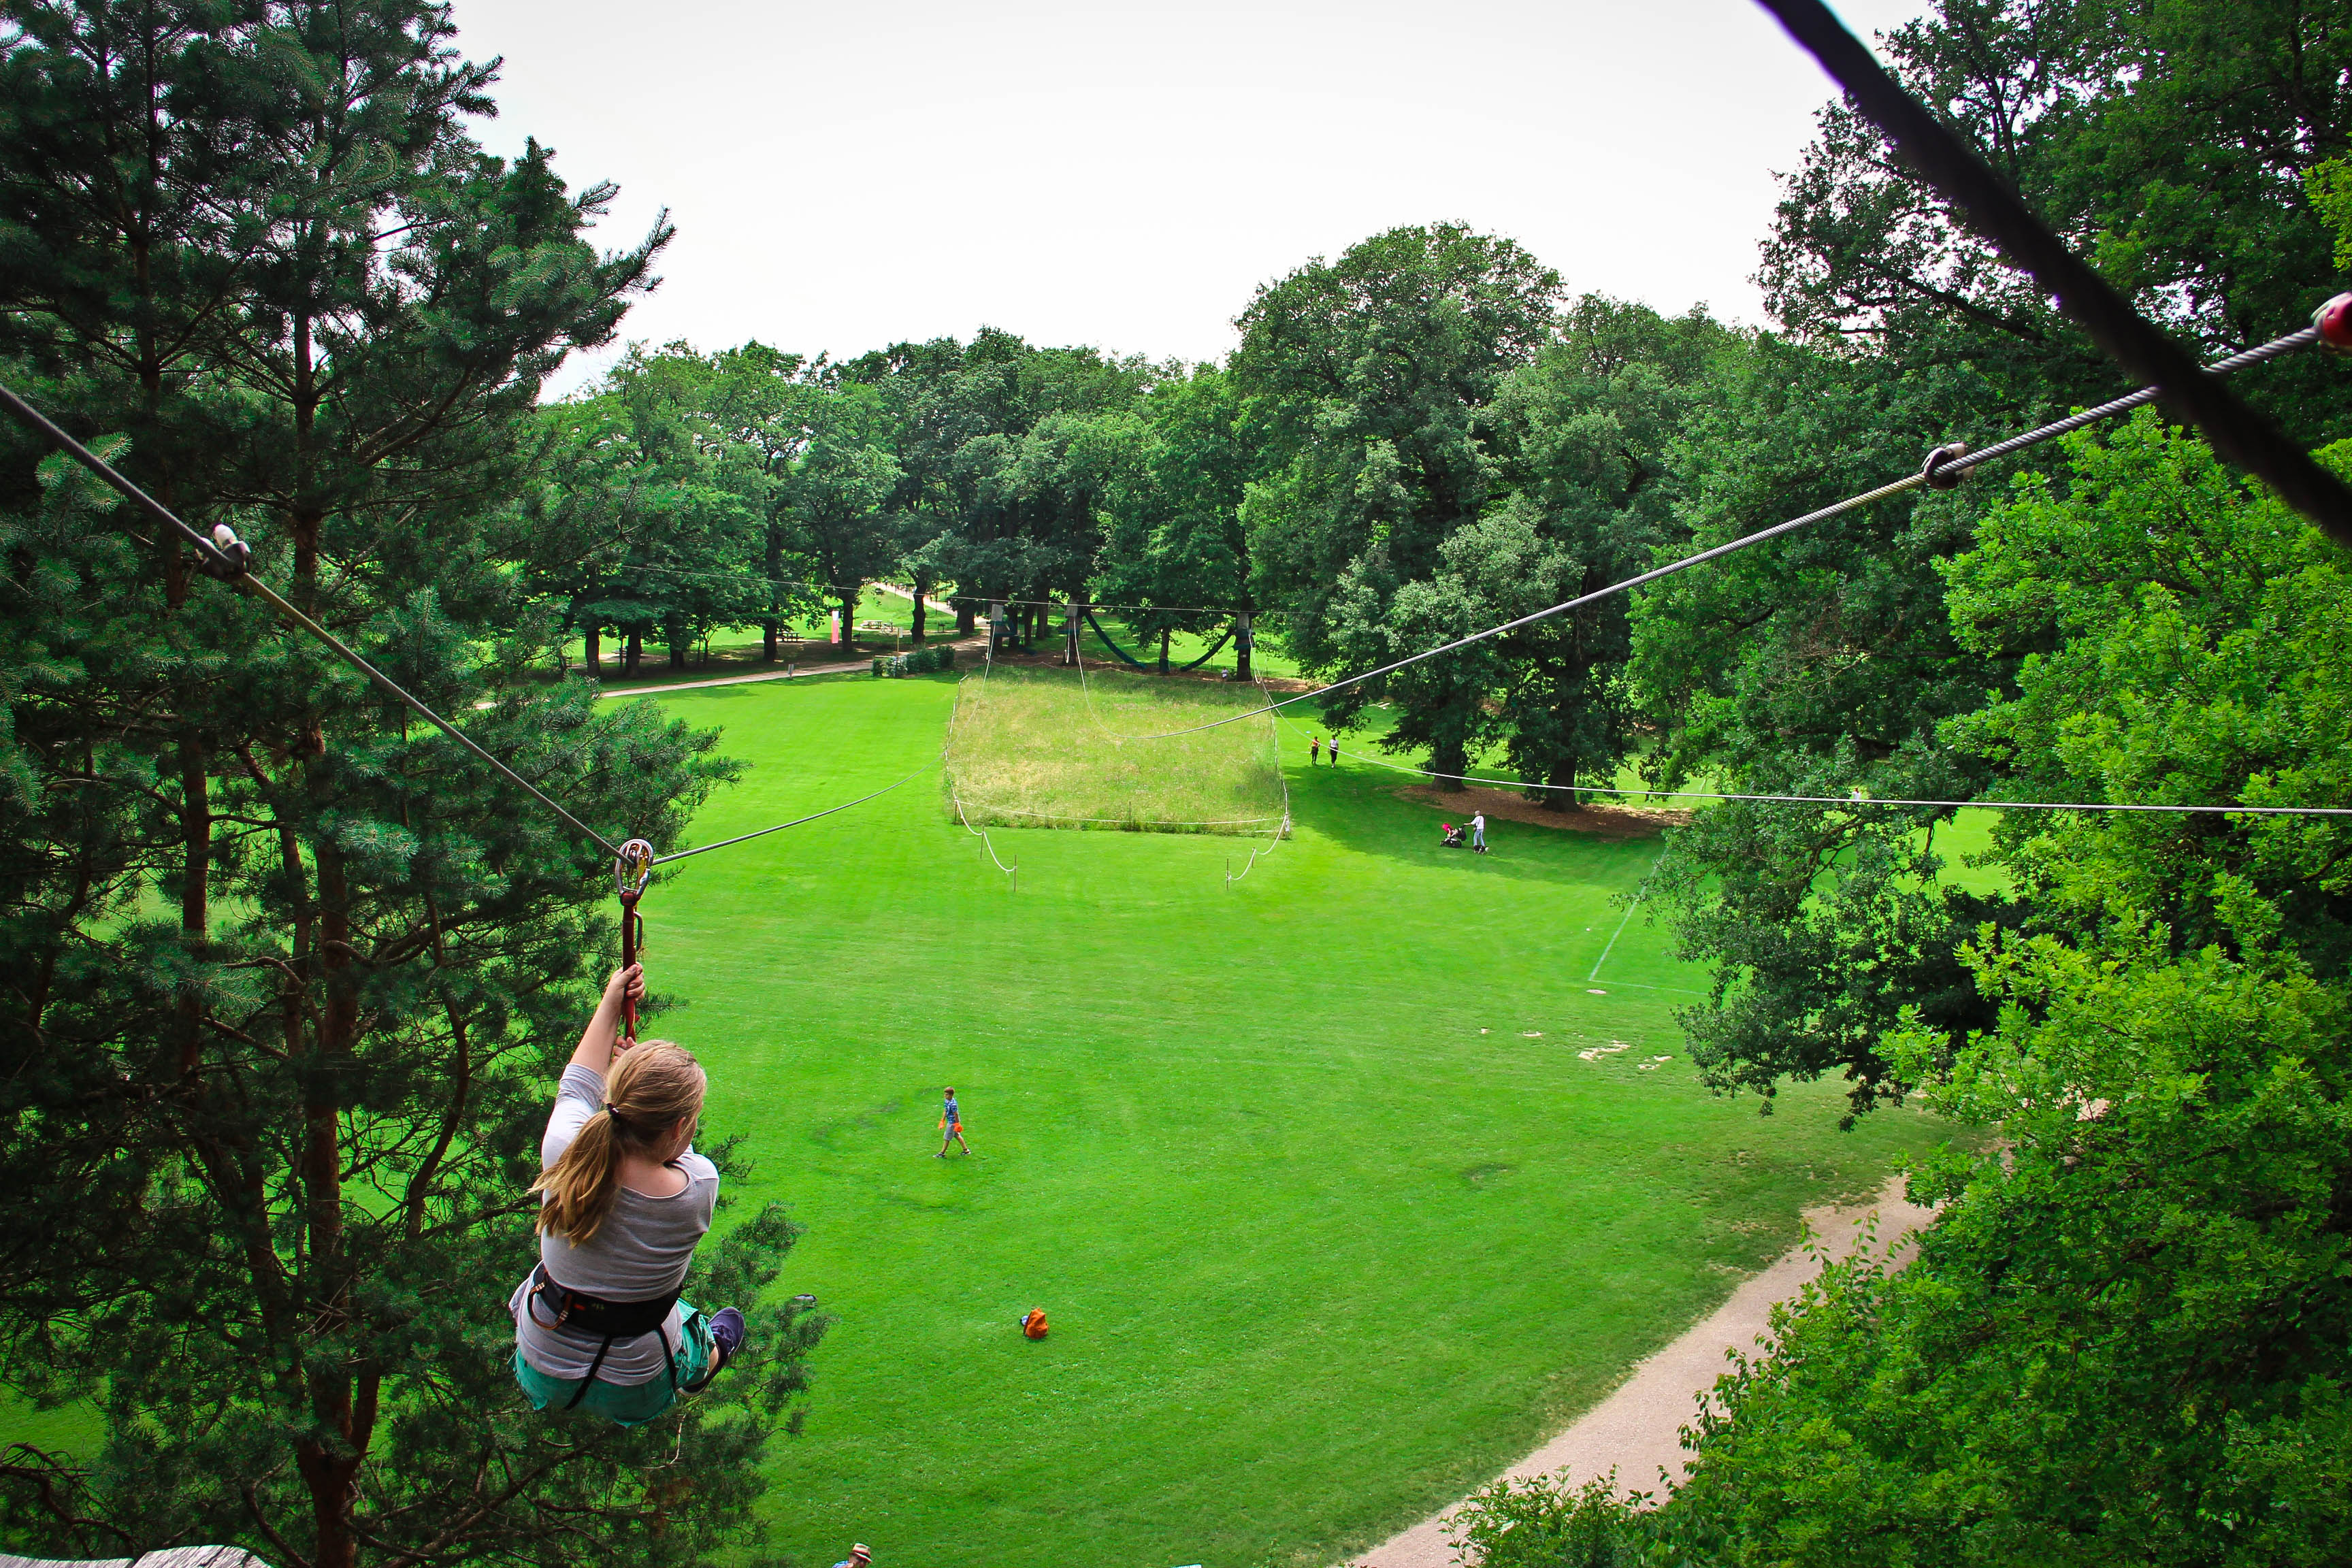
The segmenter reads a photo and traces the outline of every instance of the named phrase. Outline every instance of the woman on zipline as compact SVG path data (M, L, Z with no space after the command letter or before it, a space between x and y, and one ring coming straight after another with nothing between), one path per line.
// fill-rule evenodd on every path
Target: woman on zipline
M698 1391L744 1345L745 1321L732 1306L709 1317L677 1297L697 1245L711 1225L719 1180L715 1165L690 1148L707 1088L704 1072L690 1054L671 1042L620 1038L622 1008L644 996L642 968L634 964L614 973L562 1078L541 1146L540 1261L509 1302L517 1328L516 1377L535 1408L584 1409L632 1426L665 1413L679 1394Z

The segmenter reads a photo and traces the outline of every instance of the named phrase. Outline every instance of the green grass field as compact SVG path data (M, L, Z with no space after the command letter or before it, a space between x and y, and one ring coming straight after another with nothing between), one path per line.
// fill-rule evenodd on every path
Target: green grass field
M1671 1015L1701 982L1661 956L1661 937L1617 899L1638 886L1659 847L1498 823L1486 858L1436 847L1438 809L1397 799L1403 777L1353 764L1314 769L1286 742L1297 835L1229 886L1236 842L1198 836L995 831L1021 862L1017 892L920 780L853 812L679 867L646 901L656 987L688 1003L661 1021L711 1067L713 1130L747 1132L758 1170L743 1197L784 1199L810 1229L785 1286L816 1291L840 1321L819 1352L808 1431L782 1448L765 1521L801 1563L832 1563L857 1538L908 1563L1323 1564L1450 1500L1525 1451L1793 1240L1801 1206L1867 1191L1937 1130L1914 1113L1884 1113L1841 1135L1836 1085L1795 1089L1769 1120L1695 1086ZM887 784L938 752L956 679L843 678L680 692L661 700L754 765L695 826L704 839L746 830ZM977 1158L934 1159L939 1089L956 1085ZM1053 1315L1053 1338L1032 1344L1013 1326L1032 1305ZM1629 1049L1584 1061L1579 1050L1622 1039Z
M1131 829L1274 837L1286 803L1271 717L1260 713L1194 733L1154 740L1131 739L1227 718L1264 705L1260 689L1100 671L1077 672L1003 666L965 677L943 767L942 806L970 824L1048 828Z
M1696 1087L1672 1017L1702 982L1662 956L1662 935L1624 902L1659 852L1656 839L1612 842L1497 821L1488 858L1436 847L1438 808L1398 798L1411 777L1372 767L1359 739L1342 767L1307 767L1298 729L1281 731L1296 832L1234 883L1247 844L1207 837L992 830L1021 868L1017 891L920 778L856 810L681 866L646 901L655 986L680 1004L659 1021L710 1066L712 1132L744 1132L757 1169L739 1197L785 1200L809 1229L783 1288L816 1291L840 1321L819 1351L806 1434L780 1446L764 1524L793 1562L825 1564L858 1538L907 1563L1327 1564L1454 1498L1530 1448L1793 1240L1801 1206L1873 1190L1901 1155L1941 1136L1917 1114L1885 1111L1841 1135L1836 1085L1793 1087L1770 1119ZM939 753L958 677L877 681L861 675L678 692L659 700L754 766L695 824L703 840L763 826L890 783ZM95 1434L79 1409L41 1415L12 1406L0 1437L83 1449ZM934 1159L939 1089L958 1087L977 1158ZM1029 1343L1013 1324L1033 1305L1053 1315L1053 1338ZM1161 700L1232 701L1242 693L1187 681ZM1941 846L1981 843L1975 812Z

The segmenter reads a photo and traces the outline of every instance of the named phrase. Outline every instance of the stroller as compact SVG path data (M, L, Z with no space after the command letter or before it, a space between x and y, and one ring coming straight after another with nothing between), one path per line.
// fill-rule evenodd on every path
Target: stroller
M1441 847L1464 847L1466 843L1465 832L1463 827L1448 823L1440 823L1444 835Z

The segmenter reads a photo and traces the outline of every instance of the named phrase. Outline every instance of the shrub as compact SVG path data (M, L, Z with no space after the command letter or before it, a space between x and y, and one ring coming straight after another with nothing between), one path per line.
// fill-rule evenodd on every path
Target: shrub
M1643 1547L1652 1537L1639 1502L1619 1495L1613 1470L1609 1478L1572 1489L1553 1478L1499 1481L1471 1497L1456 1517L1454 1531L1465 1561L1485 1568L1633 1568L1644 1560Z

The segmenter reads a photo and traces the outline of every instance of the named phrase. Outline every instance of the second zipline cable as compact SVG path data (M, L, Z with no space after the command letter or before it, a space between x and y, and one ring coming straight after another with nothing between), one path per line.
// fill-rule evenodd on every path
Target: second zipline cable
M1793 531L1926 486L1946 488L1946 479L2157 400L2161 391L2153 385L2016 436L1975 453L1949 446L1934 449L1920 471L1755 532L1676 560L1608 586L1268 705L1188 727L1147 735L1108 731L1128 740L1165 739L1213 728L1329 693L1561 615L1759 544ZM2309 326L2206 366L2208 374L2223 375L2313 345L2322 341L2318 327Z

